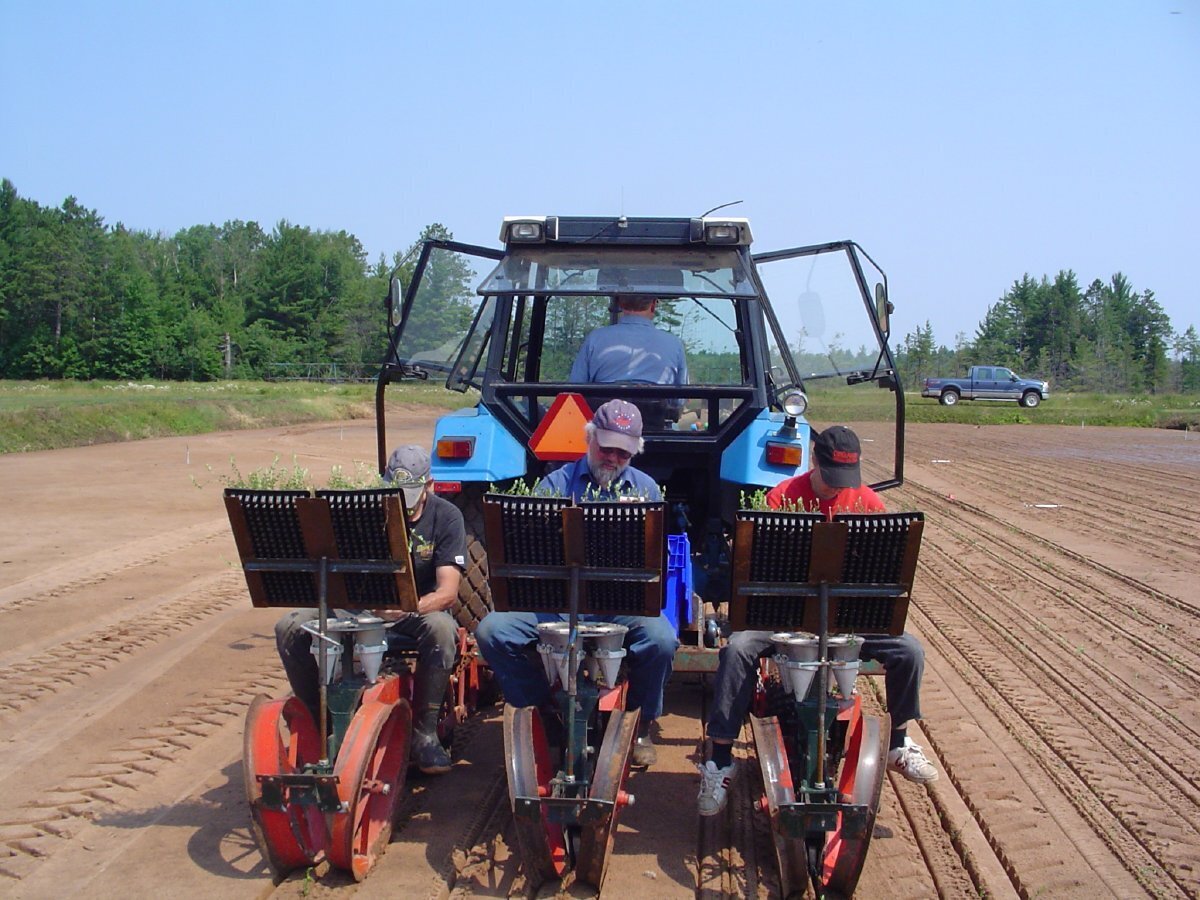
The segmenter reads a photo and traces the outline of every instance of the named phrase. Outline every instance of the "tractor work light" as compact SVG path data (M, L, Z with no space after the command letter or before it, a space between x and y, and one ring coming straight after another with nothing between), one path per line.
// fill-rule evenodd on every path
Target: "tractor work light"
M748 220L743 218L728 218L718 219L702 218L691 220L690 234L692 242L701 242L712 245L749 245L752 241Z
M503 243L543 243L548 239L552 240L557 238L557 217L535 216L524 216L522 217L504 217L502 224L500 238Z
M439 460L458 460L469 459L473 454L476 439L473 435L463 437L443 437L438 440L436 446L436 454Z
M807 411L808 399L804 392L800 391L791 391L782 397L782 407L787 415L793 417L798 417L803 415Z
M803 449L800 445L768 442L766 446L766 462L773 465L797 467L801 464L803 456Z
M740 231L737 226L729 224L713 225L706 226L705 233L705 242L711 244L736 244L740 237Z

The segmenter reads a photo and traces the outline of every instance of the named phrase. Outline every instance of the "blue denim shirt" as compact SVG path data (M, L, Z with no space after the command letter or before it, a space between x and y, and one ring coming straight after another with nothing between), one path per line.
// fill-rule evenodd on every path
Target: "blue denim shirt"
M570 497L579 502L584 499L609 501L632 495L651 501L661 501L661 493L655 480L634 466L627 466L608 489L602 489L592 475L585 455L575 462L566 464L550 473L542 479L535 493L541 495Z
M627 382L686 385L688 378L684 349L679 337L657 328L645 316L622 314L617 323L595 329L588 334L572 367L568 381L580 383L604 383Z

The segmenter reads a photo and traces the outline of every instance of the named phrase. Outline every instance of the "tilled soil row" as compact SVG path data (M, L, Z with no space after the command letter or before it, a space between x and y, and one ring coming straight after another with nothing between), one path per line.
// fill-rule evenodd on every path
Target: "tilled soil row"
M113 580L123 573L144 572L147 567L179 553L182 548L203 545L211 559L219 558L222 551L230 552L232 548L226 520L214 519L204 523L124 544L121 553L115 555L109 551L96 553L70 563L51 567L16 583L0 588L0 615L57 599Z
M267 663L252 671L240 672L223 685L209 689L205 698L139 730L138 736L104 750L95 759L69 768L69 773L39 796L22 800L17 790L8 791L1 819L4 846L15 853L0 859L0 876L21 880L79 833L84 823L108 818L135 807L141 790L163 775L165 768L187 766L189 752L216 730L244 718L248 704L258 693L278 694L287 686L276 665Z
M961 500L967 500L977 493L993 498L1008 497L1014 501L1011 508L1029 514L1030 510L1054 510L1056 524L1087 534L1090 540L1125 547L1146 557L1177 565L1181 560L1193 563L1200 561L1200 550L1188 531L1179 527L1181 519L1186 519L1200 502L1200 478L1180 478L1139 468L1139 476L1149 481L1158 477L1172 480L1172 495L1147 505L1144 493L1126 485L1127 472L1121 465L1090 462L1082 472L1078 461L1041 460L1035 479L1018 476L1009 468L996 466L990 454L985 458L960 458L952 461L954 481L963 486ZM1020 446L1012 446L1013 458L1020 457Z
M98 671L109 669L126 662L141 648L192 627L197 621L245 601L242 586L226 572L212 578L209 583L221 585L222 589L206 593L204 584L190 584L180 595L165 601L158 601L149 609L132 612L108 623L100 633L56 643L47 651L31 656L19 663L0 667L0 680L9 688L0 702L0 724L5 724L9 714L21 712L49 695L72 689Z
M961 663L983 676L975 691L1021 742L1026 755L1053 779L1058 789L1087 820L1092 831L1113 850L1146 891L1162 894L1195 892L1197 886L1191 864L1200 843L1197 821L1200 797L1191 781L1192 739L1136 689L1138 685L1120 680L1125 673L1076 651L1076 646L1107 646L1114 638L1102 617L1086 617L1077 608L1068 613L1078 628L1067 643L1059 630L1045 627L1043 616L1027 614L1030 605L1044 612L1069 595L1073 588L1067 565L1058 585L1039 584L1021 568L1020 538L989 533L979 543L964 535L965 518L958 514L944 517L958 522L953 537L938 530L926 547L922 575L929 575L917 607L928 622L931 643L947 640L957 651L960 675L971 678ZM962 586L973 579L986 589L965 590ZM1003 846L1002 852L1011 859L1015 851ZM1104 594L1094 593L1092 602L1101 603ZM997 569L1012 571L1006 580ZM997 825L985 814L995 835Z
M909 482L886 502L927 511L926 535L909 624L927 646L923 722L909 731L934 757L943 778L925 789L890 776L860 886L860 896L1195 896L1200 773L1194 749L1200 731L1196 601L1182 586L1200 576L1199 552L1181 537L1200 530L1200 466L1168 438L1123 432L1106 442L1098 429L980 429L910 427ZM270 635L275 610L251 610L220 508L219 492L179 494L186 442L159 441L0 459L0 476L13 484L48 468L89 468L104 482L85 502L58 485L46 485L48 500L15 512L26 535L9 529L10 545L41 549L46 565L19 560L0 572L0 671L15 687L0 710L11 767L0 788L0 880L19 898L173 889L191 896L511 896L528 892L512 840L498 707L480 711L456 736L454 771L439 779L410 774L397 833L375 872L360 885L335 872L297 873L276 886L249 838L241 784L240 731L246 705L259 690L275 696L285 689ZM677 673L661 721L660 764L629 779L639 801L621 816L605 896L773 896L778 890L773 837L758 806L762 783L750 740L739 742L741 765L727 814L701 823L694 809L704 710L695 685ZM193 468L200 448L215 461L298 446L323 463L373 457L373 431L363 425L190 439ZM1035 510L1028 480L1007 477L1014 460L1038 460L1040 478L1064 488L1055 510ZM1140 498L1131 529L1096 523ZM63 509L73 516L67 537L38 537ZM569 883L541 886L538 896L588 896ZM422 440L430 419L412 418L402 439ZM169 526L148 521L155 505L170 512ZM1140 465L1133 472L1122 454L1133 440ZM970 465L921 463L924 456L972 461Z

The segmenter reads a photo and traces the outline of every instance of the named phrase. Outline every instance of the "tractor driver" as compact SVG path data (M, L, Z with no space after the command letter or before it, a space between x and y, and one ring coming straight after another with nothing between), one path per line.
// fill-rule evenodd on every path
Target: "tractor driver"
M568 381L576 383L631 383L688 385L688 375L684 349L679 337L654 326L653 321L658 298L633 294L616 295L619 314L617 323L594 329L587 335L570 371ZM664 423L678 421L684 404L681 400L647 400L638 404L645 414L649 425L660 428Z
M734 768L731 749L753 700L759 659L772 651L771 631L736 631L720 653L712 710L706 723L712 749L710 757L700 766L701 780L697 811L703 816L717 815L724 808ZM844 426L833 426L818 434L814 443L815 469L782 482L766 494L769 508L822 513L831 520L835 514L886 512L883 502L871 488L861 483L859 440L852 430ZM907 632L898 636L864 635L860 658L879 661L884 667L887 704L893 722L886 768L920 785L937 779L938 771L906 733L907 721L921 718L919 696L925 654L919 641Z
M641 413L632 403L616 398L601 405L585 428L586 455L551 472L534 488L538 495L571 497L576 501L610 501L625 498L658 501L662 495L656 482L629 462L643 447ZM675 629L664 616L580 616L581 621L606 622L627 626L625 643L630 670L627 708L641 711L638 736L631 755L633 766L650 766L657 760L650 727L662 711L664 685L670 676L678 641ZM507 702L516 707L536 706L555 717L550 688L540 664L529 653L538 640L538 623L565 620L566 615L492 611L485 616L474 632L478 647L497 678Z
M443 774L451 769L451 759L437 736L437 722L457 656L457 622L448 611L456 601L466 555L464 518L456 506L434 494L429 454L422 446L404 445L392 451L383 479L403 492L407 514L411 563L418 597L418 613L378 609L374 614L390 622L389 631L415 638L419 644L413 716L413 760L423 774ZM298 609L284 616L275 626L277 647L294 694L316 713L319 703L319 679L317 662L311 652L312 634L300 626L318 615L316 609Z

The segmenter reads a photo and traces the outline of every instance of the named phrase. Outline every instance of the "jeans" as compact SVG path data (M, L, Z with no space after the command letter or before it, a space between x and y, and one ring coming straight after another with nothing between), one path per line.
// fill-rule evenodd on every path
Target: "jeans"
M497 678L506 701L516 707L549 705L552 695L540 659L535 655L539 623L569 620L567 615L512 612L490 612L477 626L474 636L480 651ZM661 716L663 700L663 688L672 671L674 654L678 644L675 628L665 617L616 616L580 616L580 621L613 623L629 628L625 637L626 659L629 669L628 710L640 709L643 723Z
M731 742L737 737L751 705L757 682L756 672L759 659L772 653L771 631L740 631L734 633L725 647L721 649L714 693L713 707L707 723L708 737ZM887 702L894 730L910 720L920 719L919 694L924 662L924 649L915 637L906 632L898 636L865 636L859 659L879 661L884 667Z
M312 634L300 626L319 617L317 609L295 609L276 622L275 634L278 651L294 695L315 711L319 704L319 675L317 661L311 652ZM442 611L422 615L413 613L388 626L388 631L413 637L418 641L418 663L417 678L419 683L422 670L452 670L456 662L457 650L457 623L450 613ZM348 615L344 610L331 611L331 617Z

